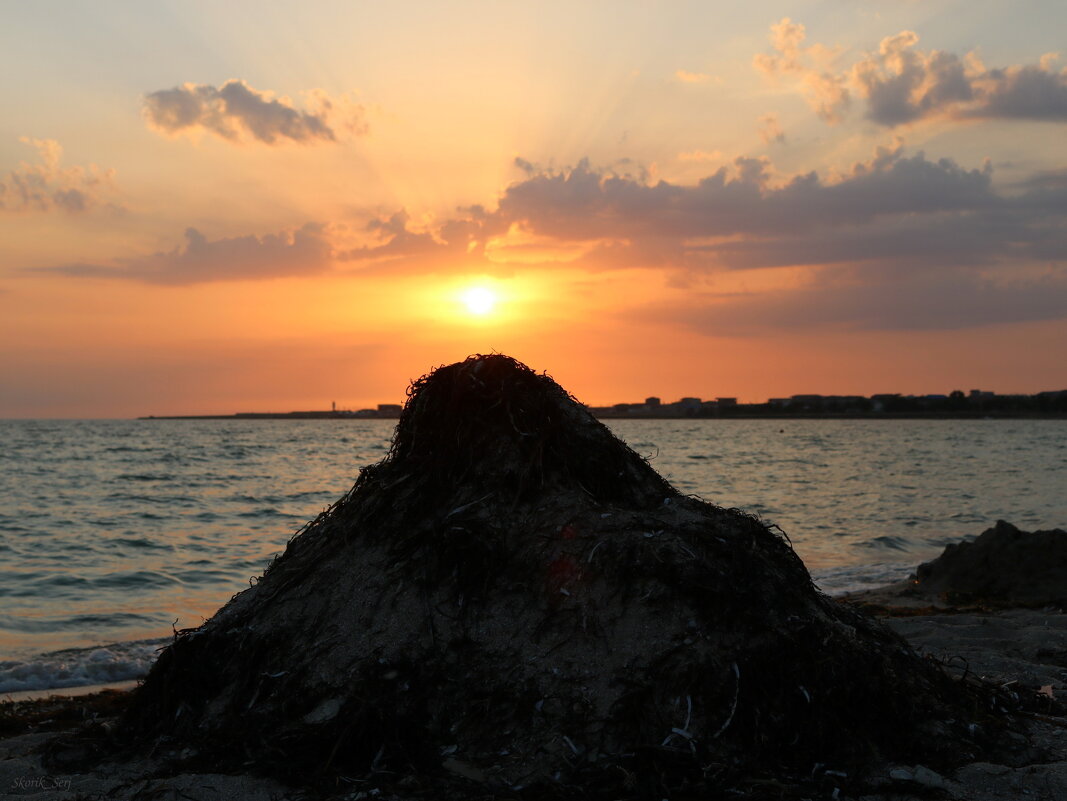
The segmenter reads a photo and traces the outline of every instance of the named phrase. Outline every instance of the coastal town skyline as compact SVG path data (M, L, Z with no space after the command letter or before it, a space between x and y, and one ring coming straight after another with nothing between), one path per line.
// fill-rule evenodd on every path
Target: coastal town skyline
M1067 390L1049 390L1034 394L1002 394L987 390L973 389L968 392L953 390L947 394L905 395L901 393L878 393L870 396L850 395L795 394L787 397L769 398L763 402L749 402L725 395L712 399L690 396L664 402L659 396L650 396L641 401L615 403L601 406L584 404L595 416L602 418L652 418L663 419L691 417L810 415L845 416L891 415L968 417L990 414L1001 416L1064 416L1067 412ZM264 411L198 415L145 415L138 419L236 419L240 420L357 418L362 419L398 419L404 407L399 403L378 403L374 407L359 409L340 407L333 400L330 410Z
M1053 0L889 2L717 2L526 4L408 2L388 6L333 2L164 2L115 6L47 0L8 7L0 40L0 349L0 418L86 418L211 412L257 405L300 410L341 395L355 408L402 396L411 379L474 353L507 353L596 405L655 391L670 398L716 386L749 400L801 393L868 394L886 387L916 395L937 387L990 387L1027 394L1067 384L1067 164L1062 146L1067 118L1066 6Z

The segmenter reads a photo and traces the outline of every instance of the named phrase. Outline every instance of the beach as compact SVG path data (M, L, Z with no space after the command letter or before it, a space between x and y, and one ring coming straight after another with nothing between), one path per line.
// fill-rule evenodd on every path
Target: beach
M945 772L923 764L892 764L868 784L862 796L839 792L838 799L856 798L865 801L917 801L933 797L973 801L1020 798L1055 800L1067 797L1067 711L1062 698L1067 697L1067 614L1057 610L1012 609L962 612L952 609L940 613L882 618L885 623L921 653L946 664L950 671L1014 690L1024 701L1016 726L1004 742L1010 757L998 762L975 761ZM121 706L123 693L114 691L88 696L53 696L47 699L4 704L0 745L0 797L57 801L99 797L122 799L153 798L256 801L297 797L411 799L431 797L413 787L370 792L379 784L355 779L332 792L319 788L291 788L265 777L169 771L166 754L117 762L104 757L87 771L69 772L45 761L43 754L80 725L108 726ZM457 792L461 792L463 776L456 772ZM831 780L823 797L834 797Z

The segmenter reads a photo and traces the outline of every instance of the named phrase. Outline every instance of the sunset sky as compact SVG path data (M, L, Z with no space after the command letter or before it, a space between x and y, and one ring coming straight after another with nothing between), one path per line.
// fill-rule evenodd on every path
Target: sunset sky
M585 403L727 395L750 401L794 394L946 393L955 388L1027 393L1067 387L1067 9L1062 0L832 0L803 2L363 3L341 2L0 2L0 417L96 417L362 407L401 400L409 379L474 352L506 352L551 375Z

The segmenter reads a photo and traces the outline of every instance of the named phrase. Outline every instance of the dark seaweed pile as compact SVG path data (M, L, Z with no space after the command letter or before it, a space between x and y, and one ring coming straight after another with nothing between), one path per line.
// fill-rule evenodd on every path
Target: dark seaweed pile
M954 604L977 604L994 607L1039 607L1052 606L1067 610L1067 532L1059 529L1026 532L1002 520L972 541L948 544L938 558L918 566L913 591L931 596L936 595Z
M442 367L413 384L387 459L364 470L350 492L296 535L262 577L198 629L179 632L136 694L121 726L128 741L218 769L257 769L304 785L345 786L343 780L407 788L408 795L475 797L677 798L725 792L785 794L792 788L859 781L866 768L890 760L946 763L973 757L978 748L970 737L985 726L986 700L953 681L879 624L822 596L783 536L752 517L681 495L555 383L506 356L493 354Z

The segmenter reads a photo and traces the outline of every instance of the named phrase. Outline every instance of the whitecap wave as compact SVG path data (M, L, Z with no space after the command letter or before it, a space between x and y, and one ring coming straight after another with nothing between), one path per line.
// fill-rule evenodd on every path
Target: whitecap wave
M69 649L43 654L23 660L0 661L0 694L34 690L48 690L110 683L142 678L146 674L158 655L158 651L169 642L170 638L115 643L87 648Z

